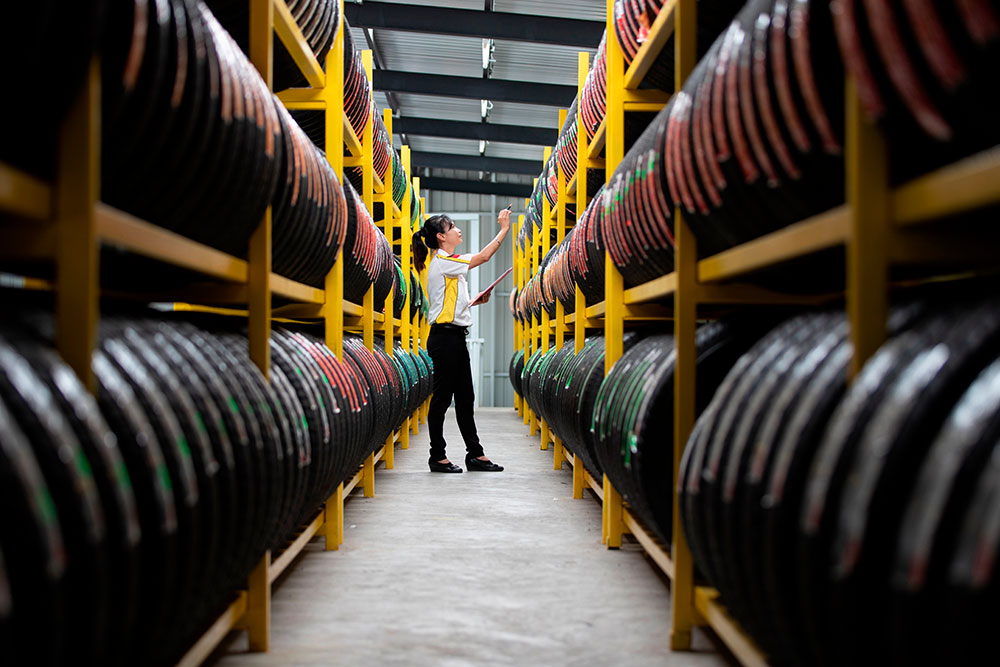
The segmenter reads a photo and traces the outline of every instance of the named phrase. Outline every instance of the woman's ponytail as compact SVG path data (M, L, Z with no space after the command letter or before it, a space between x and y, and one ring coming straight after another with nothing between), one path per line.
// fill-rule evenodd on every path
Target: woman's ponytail
M437 233L446 233L454 223L448 216L440 214L429 217L418 232L413 235L412 245L414 265L418 272L423 270L429 249L439 249ZM446 228L445 223L449 224Z
M412 236L412 247L414 266L419 273L424 269L426 260L429 250L423 239L426 227L422 227L419 231Z

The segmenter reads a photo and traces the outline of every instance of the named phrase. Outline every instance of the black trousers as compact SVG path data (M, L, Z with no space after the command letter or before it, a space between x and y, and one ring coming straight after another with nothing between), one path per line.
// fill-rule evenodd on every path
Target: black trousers
M430 435L430 461L440 461L447 458L443 429L445 415L454 396L457 421L469 456L475 457L482 456L484 452L478 437L474 417L474 387L468 349L466 345L464 329L443 329L439 327L432 327L427 343L427 350L434 363L433 382L433 394L429 405L428 420Z

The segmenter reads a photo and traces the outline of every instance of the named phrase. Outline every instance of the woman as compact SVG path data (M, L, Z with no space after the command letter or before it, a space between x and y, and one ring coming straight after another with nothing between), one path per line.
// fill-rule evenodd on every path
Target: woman
M458 424L466 446L466 468L470 471L500 472L504 469L486 457L478 437L474 417L474 390L468 349L464 341L472 322L466 276L469 270L487 262L499 249L510 228L510 209L499 213L500 232L477 254L454 254L462 240L462 232L447 215L436 215L428 218L419 232L413 238L414 263L419 272L427 264L427 290L430 304L429 317L431 328L426 347L434 363L433 394L429 408L430 452L429 465L431 472L460 473L464 471L446 457L443 427L445 414L454 396Z

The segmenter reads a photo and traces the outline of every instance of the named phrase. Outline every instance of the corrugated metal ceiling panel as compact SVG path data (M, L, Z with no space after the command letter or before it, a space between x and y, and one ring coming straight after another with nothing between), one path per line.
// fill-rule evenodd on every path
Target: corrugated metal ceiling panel
M520 144L500 143L494 143L492 142L487 145L486 152L486 156L491 157L533 160L539 160L539 171L541 171L541 162L543 155L544 148L539 146L533 146Z
M546 0L542 2L538 0L494 0L494 11L514 13L603 21L606 15L606 3L602 0Z
M421 33L413 33L379 30L374 32L376 42L388 70L427 73L457 76L478 77L482 75L482 40L477 38Z
M430 118L474 122L478 122L481 118L481 105L479 100L398 93L396 95L402 109L402 114L408 117Z
M558 129L558 109L553 107L505 102L494 102L489 115L489 121L498 124L505 124L530 127L538 127Z
M518 81L570 85L575 85L577 78L577 54L582 50L589 51L591 59L596 51L596 43L592 49L545 44L504 41L497 41L494 55L493 78Z
M479 154L478 145L478 141L474 140L436 137L417 136L409 136L411 149L415 151L451 154L473 156Z
M396 4L428 6L447 8L464 9L472 9L481 10L484 6L483 0L382 0L378 1ZM345 4L364 4L353 0L345 0Z

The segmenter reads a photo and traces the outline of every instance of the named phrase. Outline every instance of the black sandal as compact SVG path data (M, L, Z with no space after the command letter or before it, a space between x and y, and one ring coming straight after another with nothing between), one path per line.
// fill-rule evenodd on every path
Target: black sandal
M496 472L502 472L504 467L488 460L483 460L473 457L466 457L466 466L469 471Z

